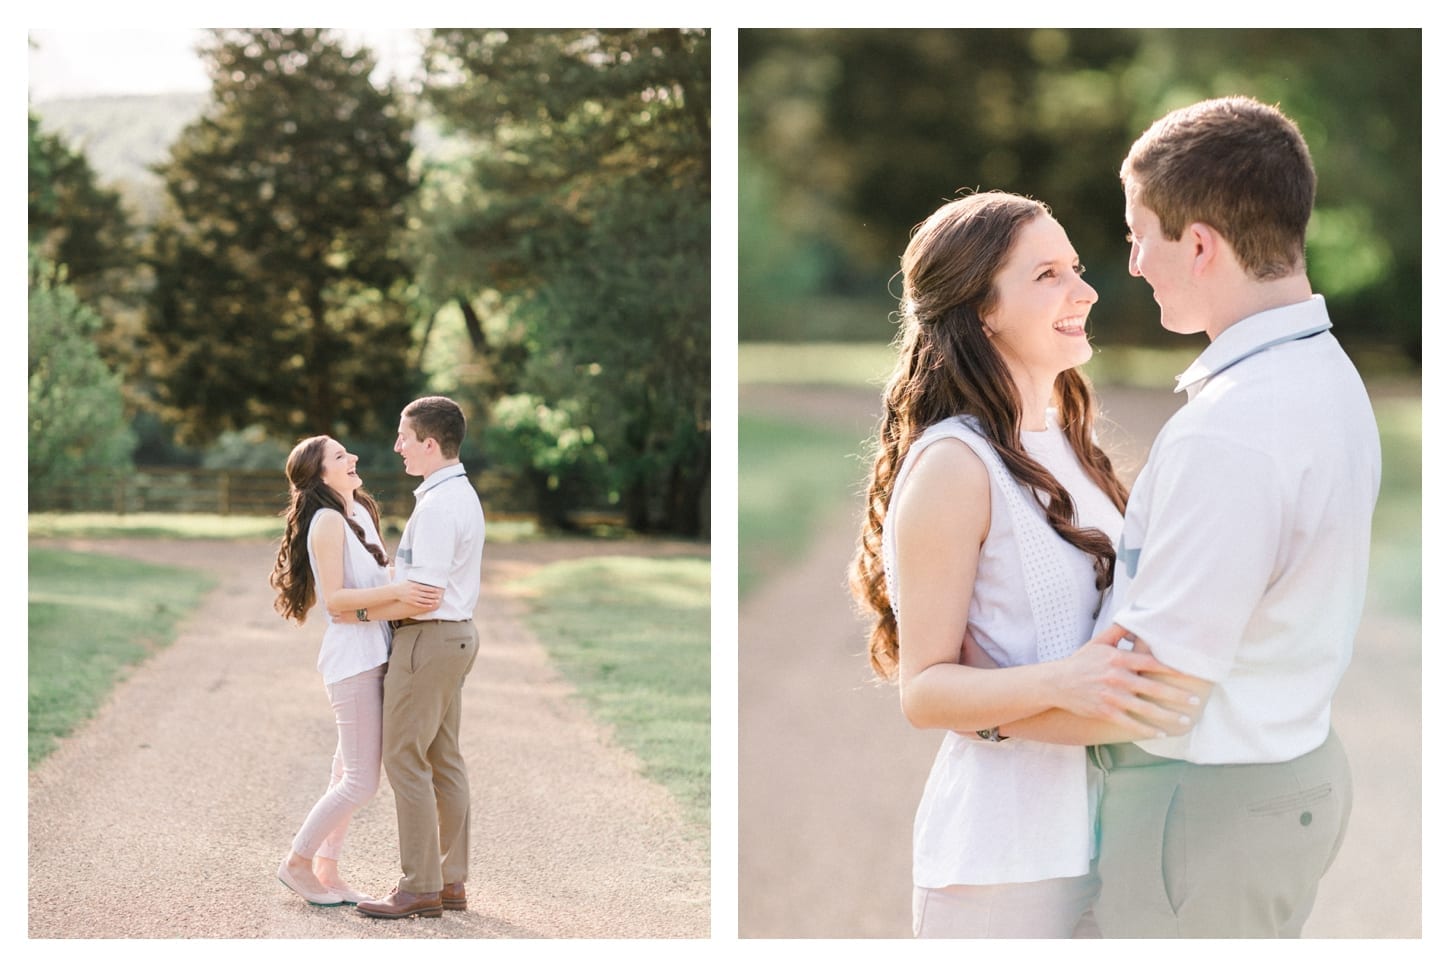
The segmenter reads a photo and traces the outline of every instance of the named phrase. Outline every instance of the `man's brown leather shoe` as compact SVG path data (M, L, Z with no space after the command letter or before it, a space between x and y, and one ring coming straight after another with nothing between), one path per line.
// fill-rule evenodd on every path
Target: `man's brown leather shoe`
M371 917L393 919L417 916L434 918L442 916L443 907L439 892L412 894L395 887L386 899L378 900L359 901L356 906L359 912Z
M445 885L441 893L442 909L462 911L467 909L465 884L462 882Z

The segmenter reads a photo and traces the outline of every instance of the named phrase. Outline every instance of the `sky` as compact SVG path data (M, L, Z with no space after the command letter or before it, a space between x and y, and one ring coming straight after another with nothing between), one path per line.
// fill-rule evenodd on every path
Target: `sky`
M28 31L32 44L29 54L28 90L30 102L37 104L60 98L110 95L206 92L210 82L195 48L205 33L198 29L137 28L131 29L34 29ZM418 46L414 30L397 28L338 28L349 42L369 44L379 61L380 82L395 74L410 74L417 62Z

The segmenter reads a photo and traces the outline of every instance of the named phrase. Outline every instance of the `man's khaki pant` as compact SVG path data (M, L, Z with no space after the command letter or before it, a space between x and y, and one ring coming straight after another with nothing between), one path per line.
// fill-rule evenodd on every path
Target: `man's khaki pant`
M1103 887L1095 913L1104 937L1165 938L1297 938L1313 906L1319 882L1339 851L1351 810L1352 792L1348 760L1333 731L1320 748L1283 764L1195 765L1173 760L1153 760L1140 750L1128 749L1116 767L1108 761L1102 806L1099 869Z
M436 893L446 884L467 880L470 798L466 766L458 744L463 682L472 667L478 648L478 634L472 621L451 622L431 621L404 625L395 630L384 688L383 761L395 795L402 872L397 888L410 893Z

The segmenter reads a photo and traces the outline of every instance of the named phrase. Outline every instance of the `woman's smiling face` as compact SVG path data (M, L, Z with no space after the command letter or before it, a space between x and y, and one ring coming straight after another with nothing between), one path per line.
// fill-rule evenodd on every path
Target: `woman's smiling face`
M337 441L330 439L324 444L321 477L323 482L345 500L363 484L356 472L357 457L351 454Z
M1088 313L1099 296L1082 277L1083 267L1064 230L1056 220L1044 213L1022 226L1006 260L994 279L995 306L982 317L992 340L1010 369L1030 378L1054 379L1057 374L1086 362L1093 356L1086 331Z

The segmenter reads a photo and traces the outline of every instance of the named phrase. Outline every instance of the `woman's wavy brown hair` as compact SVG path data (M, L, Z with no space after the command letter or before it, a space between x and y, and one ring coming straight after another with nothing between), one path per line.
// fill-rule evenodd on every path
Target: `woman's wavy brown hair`
M322 468L328 436L322 435L304 439L293 448L285 464L290 493L288 506L282 513L285 519L285 530L268 583L278 592L273 608L285 618L302 624L316 600L316 590L307 547L308 532L315 512L323 507L338 511L358 538L382 567L389 563L384 550L369 542L361 526L347 515L342 498L322 480ZM358 488L352 498L365 508L380 534L380 518L376 502L364 489Z
M986 334L982 320L996 305L995 280L1023 226L1036 218L1051 216L1047 206L1033 199L996 191L973 194L947 203L916 228L901 260L903 281L897 363L883 394L884 410L867 490L861 540L849 574L852 592L862 611L876 621L869 635L869 659L875 675L885 681L895 677L898 666L898 629L888 596L882 556L883 524L901 462L920 432L938 421L964 414L977 417L980 429L1016 480L1038 496L1051 526L1063 539L1094 558L1100 590L1111 582L1114 554L1113 543L1100 530L1075 526L1075 507L1068 491L1021 447L1021 401L1006 364ZM1068 369L1055 379L1055 401L1067 438L1088 476L1123 511L1128 493L1092 436L1097 409L1089 382L1077 369Z

